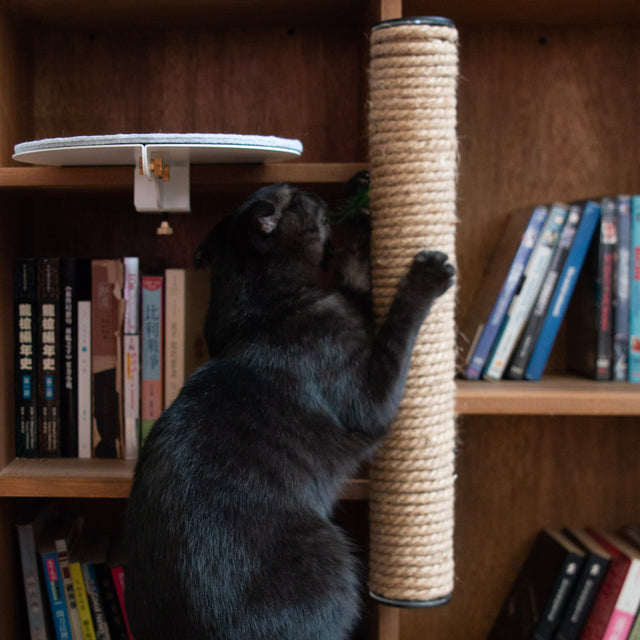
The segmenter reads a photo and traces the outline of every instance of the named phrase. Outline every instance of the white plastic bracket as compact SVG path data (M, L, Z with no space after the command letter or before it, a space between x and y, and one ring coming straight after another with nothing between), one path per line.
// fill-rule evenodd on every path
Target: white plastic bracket
M139 145L136 166L134 170L134 204L137 211L142 212L190 212L190 159L187 151L167 145Z

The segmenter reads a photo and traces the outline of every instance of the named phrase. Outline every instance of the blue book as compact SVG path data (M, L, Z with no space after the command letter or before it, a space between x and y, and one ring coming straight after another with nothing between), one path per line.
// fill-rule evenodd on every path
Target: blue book
M524 377L529 380L539 380L542 375L562 321L566 312L569 302L595 232L599 225L601 205L593 201L588 201L585 205L580 223L576 231L574 240L555 288L549 307L549 311L541 328L537 341L526 368Z
M484 379L497 380L501 379L536 300L553 257L557 250L560 236L568 216L569 207L561 203L553 203L550 208L549 213L524 273L524 280L519 290L516 294L509 309L500 333L500 337L496 341L483 374Z
M476 295L477 304L473 304L469 314L471 318L466 332L475 338L465 370L465 377L469 379L479 379L493 345L513 298L521 283L524 271L546 218L548 210L547 206L537 206L530 215L527 223L518 216L512 216L509 222L515 228L512 234L508 225L502 235L508 242L513 235L517 243L509 253L509 248L499 247L491 264L492 271L482 279L491 286L494 282L498 285L493 289L493 293L483 290ZM480 307L486 303L493 304L489 314L484 316ZM478 328L474 335L474 329L485 317L487 321ZM502 286L497 296L494 294L498 286ZM505 259L510 261L505 264Z
M640 195L635 195L632 199L632 215L631 232L632 238L631 255L630 302L630 321L629 360L629 382L640 383Z

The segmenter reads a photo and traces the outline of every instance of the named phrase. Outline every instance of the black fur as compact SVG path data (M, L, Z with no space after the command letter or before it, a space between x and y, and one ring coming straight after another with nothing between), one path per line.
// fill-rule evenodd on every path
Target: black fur
M371 454L389 428L401 396L414 339L433 301L451 285L454 270L441 252L418 253L381 328L374 336L367 279L366 238L351 235L357 250L336 252L338 286L329 288L317 285L318 269L325 254L329 230L325 221L326 207L320 199L283 183L262 189L213 229L199 250L198 259L212 268L211 304L206 323L206 335L212 359L188 380L178 398L155 424L141 453L128 506L126 531L127 565L126 605L135 640L340 640L348 637L359 617L359 587L355 562L344 534L329 520L342 483Z

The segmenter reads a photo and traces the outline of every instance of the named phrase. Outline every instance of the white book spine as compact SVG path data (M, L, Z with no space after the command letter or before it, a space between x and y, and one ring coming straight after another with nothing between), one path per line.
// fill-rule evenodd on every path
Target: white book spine
M77 305L78 327L78 452L79 458L92 458L92 392L91 361L91 301L80 300Z

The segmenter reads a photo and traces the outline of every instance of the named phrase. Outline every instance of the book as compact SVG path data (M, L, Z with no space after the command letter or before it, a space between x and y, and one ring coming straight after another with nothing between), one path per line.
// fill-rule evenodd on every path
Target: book
M38 453L38 432L37 383L37 314L36 263L35 259L18 259L14 261L13 278L15 355L14 369L15 373L15 449L17 457L36 457Z
M96 640L111 640L108 624L96 571L96 565L105 564L110 543L109 537L104 535L81 538L75 547L75 558L80 562L88 601L93 621Z
M46 528L42 533L37 543L38 552L42 565L54 629L57 640L74 640L70 624L69 613L67 606L65 588L56 545L56 540L61 539L71 540L75 537L78 525L78 520L74 518L67 518Z
M124 458L132 460L138 458L139 448L140 414L140 377L141 373L140 358L140 281L139 258L135 257L124 257L124 289L123 354L123 368L124 430Z
M630 316L629 359L628 365L629 369L628 378L629 382L640 383L640 196L636 195L632 197L632 220L631 225L632 245L630 291Z
M94 569L107 622L110 636L112 640L128 640L128 635L122 612L110 569L107 563L95 563Z
M495 380L501 379L527 319L534 304L553 255L556 250L561 232L566 220L569 210L568 206L560 203L552 203L545 224L532 251L530 259L525 270L523 283L513 300L511 304L483 375L484 379Z
M124 566L125 558L125 553L123 545L123 541L121 537L116 537L110 548L107 561L109 566L122 616L129 640L134 640L130 630L126 611L125 598L125 570Z
M77 298L78 294L77 271L77 262L75 258L62 258L60 262L61 312L61 343L60 347L62 371L61 396L60 404L61 416L61 457L78 457L78 399L77 362L78 358L77 349Z
M591 536L583 529L568 528L562 531L568 538L583 550L585 557L581 570L555 635L555 640L578 640L594 603L611 561L611 555Z
M615 201L611 198L602 198L599 233L594 236L575 290L574 301L569 310L568 319L572 328L568 335L568 366L570 370L597 380L611 380L612 302L613 265L616 240Z
M78 260L77 265L77 350L77 369L78 458L92 458L92 387L91 316L91 262L87 260Z
M544 529L539 532L525 561L515 580L488 636L488 640L542 640L551 639L560 621L561 614L577 579L585 554L558 530Z
M640 603L640 552L630 545L620 536L611 533L590 529L589 533L602 545L611 556L611 563L581 636L581 640L626 640L632 626L636 612Z
M539 380L542 376L562 322L567 311L585 262L586 256L599 225L600 215L600 204L594 201L588 201L585 205L576 233L550 302L548 310L541 327L535 344L526 367L524 377L528 380Z
M143 275L141 283L142 297L141 305L142 343L141 419L141 443L143 443L163 409L163 327L164 323L163 300L164 280L163 276Z
M469 379L479 379L494 341L498 333L514 295L521 283L522 276L534 245L545 221L548 209L545 205L511 213L498 234L499 240L490 260L469 310L461 324L461 335L472 338L464 369L464 376Z
M208 272L189 269L174 268L165 270L165 336L164 407L168 407L178 395L188 376L207 360L208 356L204 333L204 326L210 295L210 276Z
M38 423L39 432L38 439L38 456L43 457L55 457L61 455L60 389L61 381L60 326L61 319L60 298L60 262L58 258L43 258L37 260L37 309L38 347L37 351Z
M92 358L93 424L92 435L93 457L112 458L123 458L122 407L122 372L123 268L122 260L111 259L109 260L92 260Z
M636 549L640 549L640 527L636 524L628 524L621 528L620 533L626 540L633 544ZM640 640L640 608L636 615L632 627L627 640Z
M614 262L613 285L613 333L612 356L612 379L616 381L627 381L628 375L630 308L629 303L631 267L631 197L622 195L617 197L616 207L617 242Z
M563 267L569 253L583 210L583 203L574 203L570 205L567 219L561 233L557 249L554 254L532 310L523 330L507 369L506 377L510 379L523 379L527 364L547 313L553 292L558 281Z
M52 519L56 511L55 503L51 502L43 507L37 507L20 515L16 522L16 526L26 603L31 640L49 640L53 632L50 628L50 619L48 613L48 597L44 587L44 577L41 573L37 549L37 543L44 529Z
M84 635L78 606L77 599L70 568L69 555L69 548L75 541L80 533L83 522L83 518L77 517L70 522L69 529L61 531L54 540L55 548L58 555L58 560L62 582L65 593L65 599L71 632L73 640L83 640Z

